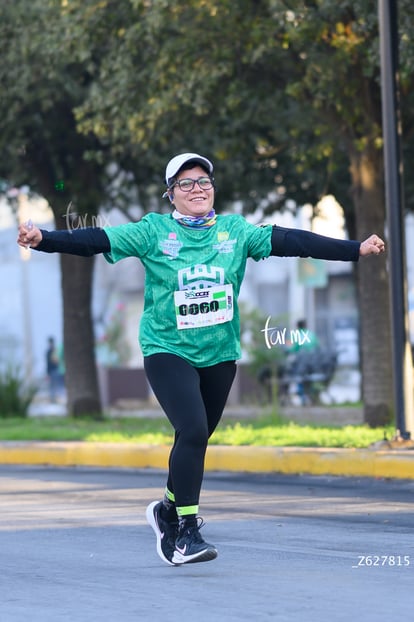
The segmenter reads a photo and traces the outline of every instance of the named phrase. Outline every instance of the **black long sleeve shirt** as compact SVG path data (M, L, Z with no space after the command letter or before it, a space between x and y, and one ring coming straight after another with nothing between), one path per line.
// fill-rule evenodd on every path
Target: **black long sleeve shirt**
M360 242L336 239L306 231L281 227L275 225L272 227L270 256L289 257L289 256L308 257L327 260L358 261L359 255ZM48 231L42 230L42 240L35 250L52 253L57 252L78 255L88 257L96 254L110 252L110 241L103 228L90 228L71 230Z

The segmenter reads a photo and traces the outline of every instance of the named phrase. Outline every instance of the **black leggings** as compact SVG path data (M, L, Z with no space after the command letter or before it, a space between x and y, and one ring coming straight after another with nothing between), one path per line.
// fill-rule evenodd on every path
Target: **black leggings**
M204 368L196 368L180 357L169 353L159 353L144 358L144 366L147 377L157 399L175 430L174 444L170 453L167 486L170 491L174 493L176 506L181 507L198 505L204 470L204 461L208 440L219 422L236 373L236 361L228 361Z

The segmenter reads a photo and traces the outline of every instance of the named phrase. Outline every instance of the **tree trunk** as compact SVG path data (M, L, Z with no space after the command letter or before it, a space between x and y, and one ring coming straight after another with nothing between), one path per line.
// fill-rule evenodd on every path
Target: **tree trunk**
M94 350L94 332L91 311L92 283L93 279L94 257L89 258L60 254L62 284L64 327L64 345L66 372L65 378L68 403L68 414L74 416L88 415L99 418L102 413Z
M357 271L358 277L358 289L360 316L360 327L362 382L362 395L364 406L364 421L372 427L379 427L391 422L393 415L393 379L390 314L389 277L387 270L387 253L380 256L371 256L360 260ZM351 156L352 193L355 207L357 240L363 240L375 232L385 240L385 206L383 176L383 158L378 150L368 149L363 152L354 152Z

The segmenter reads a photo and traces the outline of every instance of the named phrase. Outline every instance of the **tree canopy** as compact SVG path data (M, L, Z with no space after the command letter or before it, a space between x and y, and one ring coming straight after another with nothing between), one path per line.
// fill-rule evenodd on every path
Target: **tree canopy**
M353 207L349 166L349 150L362 150L369 144L382 149L377 1L361 2L253 0L194 0L189 2L132 0L122 2L89 0L19 0L3 10L0 37L3 61L0 77L5 92L2 141L5 155L2 174L26 182L41 177L27 151L33 141L43 179L47 168L52 169L42 194L50 187L62 197L62 179L68 183L66 199L73 200L84 194L89 168L113 161L132 173L145 205L163 181L162 170L170 155L186 149L207 152L219 167L221 202L242 198L246 209L252 209L270 192L271 209L287 197L300 203L315 202L326 193L333 192L351 215ZM410 136L413 124L411 111L413 48L410 44L414 10L408 0L400 0L401 74L404 131ZM76 175L82 192L76 191L76 180L68 177L67 153L83 163ZM42 153L44 144L53 145L60 139L63 155ZM67 137L70 132L83 140L81 157ZM99 201L98 193L109 180L98 170L99 187L89 203Z

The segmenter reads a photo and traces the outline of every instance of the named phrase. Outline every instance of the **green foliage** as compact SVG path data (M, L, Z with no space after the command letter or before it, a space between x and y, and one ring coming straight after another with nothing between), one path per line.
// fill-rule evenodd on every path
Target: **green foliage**
M58 228L62 228L65 223L62 219L69 203L73 205L73 212L94 214L103 200L103 190L106 178L101 156L103 148L96 138L82 134L77 130L74 109L81 103L88 93L94 67L87 59L82 66L73 60L69 53L69 43L71 39L71 29L64 19L63 3L53 0L47 3L40 0L16 0L2 6L2 18L0 22L0 52L2 60L0 67L0 81L2 85L2 97L0 101L0 144L3 156L0 163L0 175L16 185L26 184L34 191L47 198L54 212ZM92 161L88 156L92 150L95 156Z
M244 304L240 304L240 313L241 341L242 347L248 358L248 363L247 368L251 375L262 384L267 401L272 404L276 405L278 398L278 371L281 363L285 357L285 351L283 345L278 344L270 348L266 345L266 341L264 333L268 318L257 308L252 308ZM281 326L285 323L281 317L272 319L272 327L276 325Z
M260 311L260 309L250 307L244 304L240 304L241 343L244 350L248 357L249 367L253 375L257 377L264 368L269 367L276 375L278 366L284 357L284 352L281 346L269 348L266 345L264 334L267 316ZM271 320L278 325L283 325L283 318L278 317Z
M99 78L90 90L88 98L75 110L82 131L96 134L101 140L107 140L114 155L132 168L138 184L146 183L140 196L143 201L149 180L161 185L164 165L173 152L184 150L200 150L212 156L220 173L220 201L225 204L230 199L241 198L247 209L255 207L260 199L273 190L272 206L279 204L287 195L300 200L314 198L320 193L314 184L323 185L317 178L322 170L315 159L313 169L304 166L291 149L293 140L297 145L296 122L303 119L303 110L287 97L286 87L297 72L296 58L291 58L283 45L280 14L269 2L256 3L243 0L210 4L201 0L188 3L177 2L159 3L132 2L129 10L123 5L126 21L122 29L107 19L107 40L111 43L102 55ZM85 33L73 45L83 50L85 40L90 40L89 21L84 18ZM78 15L91 15L90 3L72 3ZM105 2L93 9L103 14L108 10ZM308 137L314 139L309 132L309 118L306 117ZM303 133L300 140L311 147Z
M172 153L182 150L202 150L218 164L221 204L240 197L248 210L272 192L268 208L283 204L285 197L314 203L323 194L333 192L344 206L350 208L349 150L382 149L377 0L362 2L320 0L316 2L229 0L213 3L202 0L161 2L74 0L68 1L18 0L3 7L0 35L2 97L0 123L3 158L0 173L18 183L28 183L54 203L73 201L81 213L96 205L108 180L106 165L112 161L134 173L142 204L149 206L160 193L164 165ZM400 0L401 69L404 109L403 128L410 134L414 119L412 112L414 54L411 39L414 11L409 0Z
M16 366L8 365L0 370L0 418L18 417L22 418L27 417L29 407L37 391L34 386L26 383L19 369Z
M92 39L89 20L92 14L106 32L107 48L103 50L98 79L76 112L81 128L109 141L115 155L128 158L138 183L150 178L161 184L163 165L173 152L181 150L202 150L214 159L220 172L220 201L242 198L246 209L254 208L260 200L273 190L269 207L282 204L285 197L314 203L323 194L333 192L345 207L351 208L347 159L351 150L382 149L377 1L361 2L322 0L314 2L270 0L261 2L238 0L211 3L204 0L159 2L132 1L123 4L117 21L103 18L111 15L111 3L97 4L91 0L87 2L72 2L72 15L83 22L84 31L73 45L80 50ZM400 8L404 64L412 62L410 27L414 20L409 0L402 0ZM412 75L403 68L405 91L409 98ZM406 107L407 123L412 126L412 115Z
M16 0L3 6L0 33L2 99L0 103L0 142L3 152L0 174L20 183L27 183L55 204L73 202L81 213L103 202L102 194L109 181L106 165L111 161L133 172L142 204L149 206L160 193L163 167L172 153L182 150L202 150L218 164L221 203L240 197L249 210L270 193L269 209L282 204L286 197L314 203L321 195L331 192L350 209L349 152L371 148L382 149L377 0L363 2L320 0L314 2L271 0L223 0L215 4L204 0L162 2L74 0L69 1ZM412 89L414 54L411 36L414 14L411 0L399 0L404 128L409 136L413 125ZM405 154L412 158L408 143Z
M4 440L25 441L74 441L97 442L126 442L156 445L171 445L173 438L173 429L164 417L157 419L135 418L105 419L99 422L82 418L41 417L28 419L22 426L21 420L15 419L0 420L0 437ZM372 429L362 425L340 427L325 425L301 425L273 415L260 418L228 423L222 422L211 438L211 444L273 446L334 447L365 447L384 438L384 433L389 437L393 437L394 429L390 427L386 429Z
M212 439L212 444L217 444L267 446L284 446L361 448L366 447L375 442L383 439L383 430L372 429L367 426L354 426L348 425L340 428L336 427L317 425L303 425L291 422L275 422L271 419L266 418L257 422L250 422L245 424L240 422L233 425L228 425L217 430ZM386 431L391 437L393 432L390 427Z

